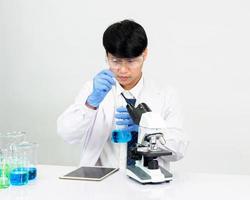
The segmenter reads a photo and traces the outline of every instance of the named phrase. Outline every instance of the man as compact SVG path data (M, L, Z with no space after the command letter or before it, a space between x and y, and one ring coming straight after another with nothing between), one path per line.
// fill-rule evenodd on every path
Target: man
M154 112L159 113L165 121L167 127L165 135L166 143L166 147L170 149L174 152L173 156L164 157L158 158L158 162L167 168L169 161L175 161L182 158L186 147L186 143L182 129L180 109L178 103L174 90L170 88L164 89L157 87L154 83L144 76L142 72L143 64L147 57L147 36L142 26L131 20L126 20L112 24L107 28L103 35L103 44L106 51L107 62L110 69L104 69L94 77L92 81L86 83L73 104L58 118L57 127L58 125L58 133L65 140L70 143L81 143L82 148L80 165L101 165L115 167L125 168L127 160L127 143L119 144L111 142L111 137L112 131L118 126L122 129L135 133L138 131L138 126L134 124L126 110L126 103L124 99L121 95L122 92L127 94L136 99L135 106L144 101Z

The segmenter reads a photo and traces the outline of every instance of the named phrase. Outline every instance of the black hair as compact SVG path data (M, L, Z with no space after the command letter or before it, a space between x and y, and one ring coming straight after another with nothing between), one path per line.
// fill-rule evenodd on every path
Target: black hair
M106 51L106 54L110 53L111 54L117 57L122 58L131 58L136 57L142 54L145 49L146 49L148 42L145 30L144 29L141 25L132 20L126 20L128 19L121 21L113 24L108 27L105 31L103 35L103 45Z

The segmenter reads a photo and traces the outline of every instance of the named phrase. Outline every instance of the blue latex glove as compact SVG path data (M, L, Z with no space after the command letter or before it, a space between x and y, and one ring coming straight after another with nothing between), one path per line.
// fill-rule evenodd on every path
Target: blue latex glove
M106 69L96 75L93 80L93 90L92 92L87 99L87 103L90 105L94 107L98 107L101 102L102 102L104 98L111 89L113 85L115 85L114 75L110 70Z
M115 118L119 120L116 120L116 125L122 125L126 127L124 129L130 132L134 131L137 132L138 132L138 125L135 124L129 114L127 110L127 108L123 107L118 107L116 110L117 114L115 114Z

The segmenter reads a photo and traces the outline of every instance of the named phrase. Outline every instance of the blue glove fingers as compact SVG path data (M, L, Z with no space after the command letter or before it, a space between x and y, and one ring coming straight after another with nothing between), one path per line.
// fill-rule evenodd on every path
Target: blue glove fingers
M119 107L115 110L118 112L128 112L126 107L120 106L122 107Z
M133 125L132 120L128 120L126 119L124 120L118 120L116 121L116 125L132 125L132 123Z
M115 114L115 118L118 119L130 119L130 117L128 113L121 113L123 114L117 113L119 114Z
M138 132L138 125L134 124L134 123L127 111L128 110L124 107L119 107L115 110L119 113L115 114L115 118L120 120L118 120L116 121L116 125L122 125L127 127L123 130L126 130L130 132L134 131L137 132Z
M101 80L97 80L94 87L96 87L93 89L105 91L106 92L110 90L111 90L112 86L109 82L103 79L99 79Z
M106 80L110 85L114 85L115 83L115 82L114 78L110 77L109 75L105 74L102 73L102 74L97 75L96 78L98 80Z
M92 106L98 107L100 103L101 103L108 92L112 89L112 85L114 85L115 84L114 75L111 71L106 69L107 70L103 70L94 77L93 82L93 90L89 97L87 99L87 103Z
M96 75L105 74L111 77L112 78L114 78L115 77L113 72L108 69L104 69L106 70L103 70L99 73Z

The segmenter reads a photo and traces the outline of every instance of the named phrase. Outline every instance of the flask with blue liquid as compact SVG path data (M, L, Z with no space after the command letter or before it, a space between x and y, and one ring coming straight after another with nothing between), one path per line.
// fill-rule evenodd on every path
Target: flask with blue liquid
M116 127L116 129L112 131L112 136L111 138L112 142L117 143L126 143L130 141L132 137L130 132L126 130L120 129L118 128L120 127Z
M111 138L112 142L117 143L125 143L129 142L132 138L131 132L126 129L128 128L121 125L117 125L115 122L115 128L112 132L112 136ZM124 103L120 103L120 105L122 104L125 108L127 103L132 104L134 105L136 100L132 94L131 95L130 91L123 91L120 97L123 102Z

